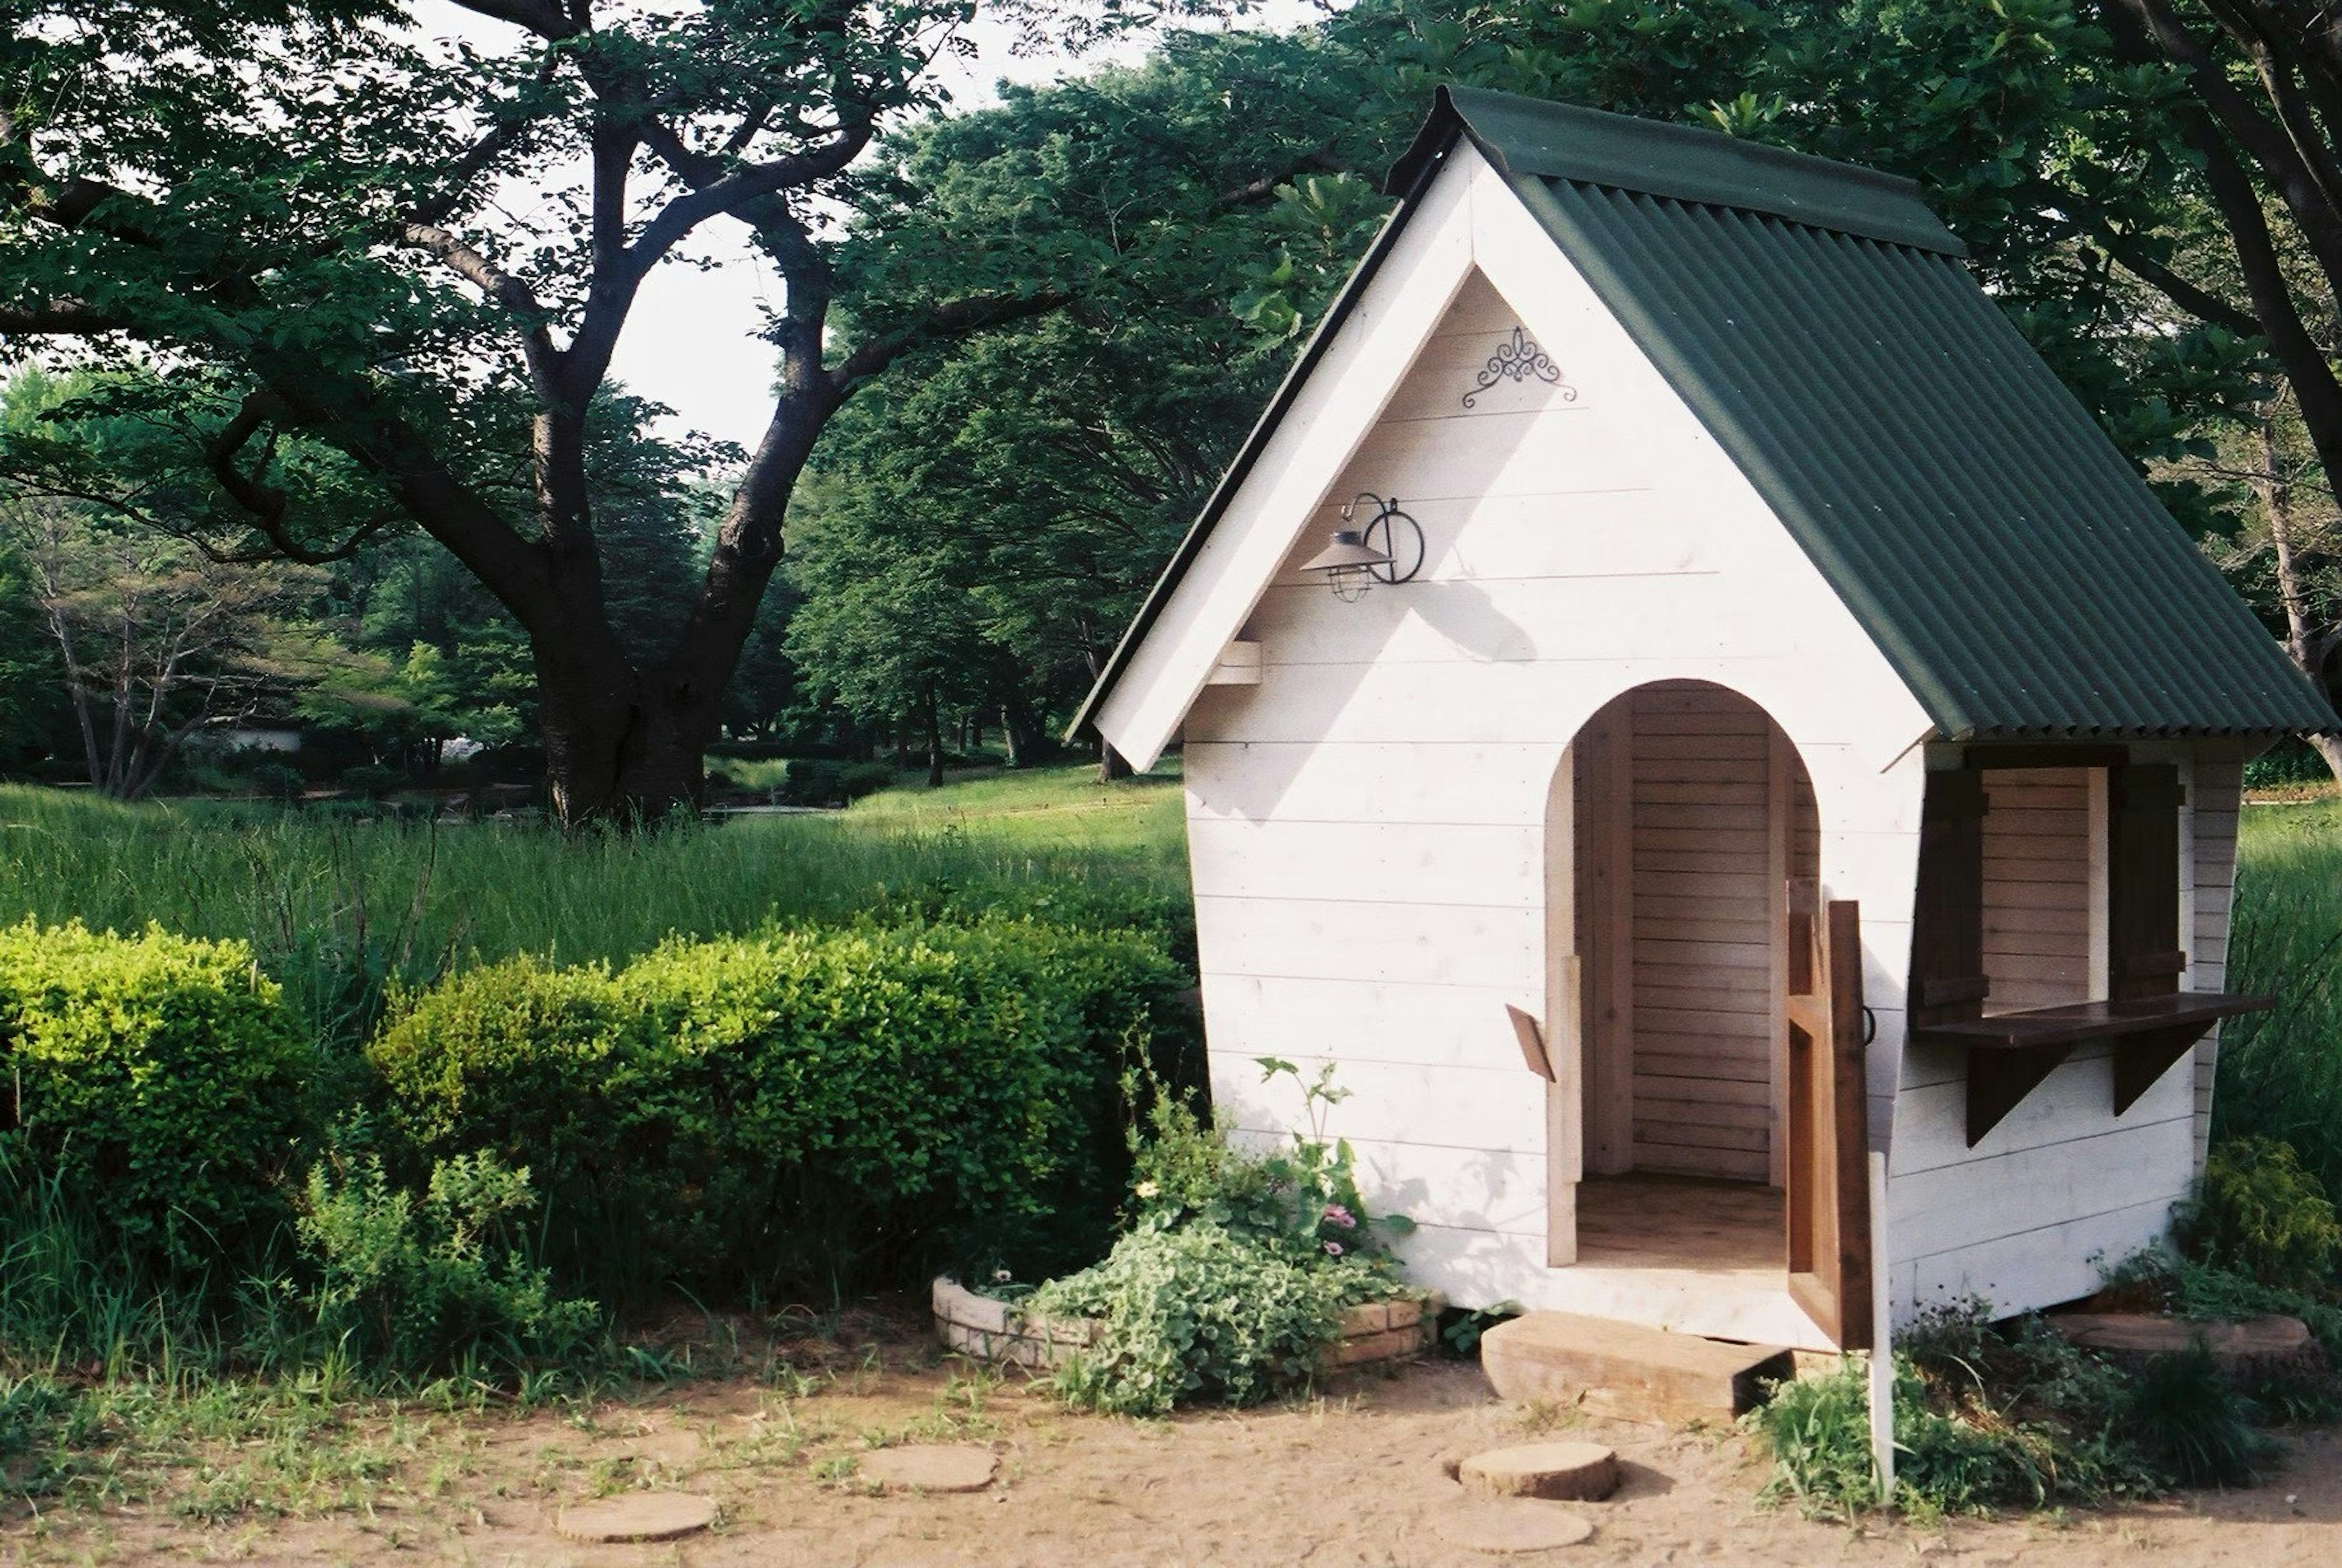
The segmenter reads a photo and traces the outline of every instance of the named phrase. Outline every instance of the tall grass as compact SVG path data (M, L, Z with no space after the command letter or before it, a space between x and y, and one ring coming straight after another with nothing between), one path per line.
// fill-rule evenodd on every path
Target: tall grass
M2278 999L2275 1009L2224 1024L2215 1107L2215 1136L2267 1135L2291 1143L2330 1193L2342 1192L2342 801L2247 806L2243 814L2238 843L2238 880L2227 975L2228 990L2270 994Z
M247 939L309 1023L326 1039L354 1040L369 1030L387 981L419 983L473 962L529 953L564 962L625 961L672 935L713 936L782 921L935 904L1055 908L1087 918L1165 924L1185 906L1186 873L1177 787L1159 780L1100 787L1081 769L881 794L846 813L737 818L644 834L591 834L569 840L543 826L492 823L414 824L258 805L205 802L126 806L61 791L0 785L0 921L80 919L93 927L134 931L152 922L185 935Z

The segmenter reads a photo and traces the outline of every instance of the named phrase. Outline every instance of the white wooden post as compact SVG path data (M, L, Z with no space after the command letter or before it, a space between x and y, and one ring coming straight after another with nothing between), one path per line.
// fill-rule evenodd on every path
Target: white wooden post
M1888 1252L1887 1154L1874 1149L1867 1156L1867 1177L1870 1186L1872 1305L1874 1320L1868 1376L1868 1403L1874 1462L1881 1506L1893 1506L1895 1492L1895 1460L1893 1393L1892 1306L1889 1294L1891 1271Z

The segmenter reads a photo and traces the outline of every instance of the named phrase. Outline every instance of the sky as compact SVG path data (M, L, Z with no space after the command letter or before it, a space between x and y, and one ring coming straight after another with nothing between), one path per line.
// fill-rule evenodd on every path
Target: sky
M663 424L670 434L692 429L753 448L772 412L772 351L753 338L766 305L779 304L782 292L775 271L743 242L743 231L729 219L716 219L700 232L701 249L719 264L706 270L671 264L656 268L645 282L613 362L612 375L633 391L676 411ZM996 82L1036 84L1116 59L1131 60L1144 53L1145 41L1134 39L1080 58L1014 55L1012 28L980 19L970 35L977 47L973 58L950 60L939 72L957 107L969 109L996 101ZM512 29L460 9L449 0L416 0L414 15L426 35L474 40L485 46L504 46ZM1275 0L1248 20L1251 25L1294 25L1322 14L1309 0Z

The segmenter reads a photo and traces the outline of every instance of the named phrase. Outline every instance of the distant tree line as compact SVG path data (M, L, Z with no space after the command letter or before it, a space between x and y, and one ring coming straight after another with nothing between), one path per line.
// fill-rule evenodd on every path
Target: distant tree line
M926 760L996 742L1016 762L1043 756L1389 204L1377 183L1445 80L1692 123L1910 175L1970 247L1976 271L2304 665L2327 683L2342 637L2342 528L2325 458L2342 444L2336 282L2342 279L2342 37L2307 6L2108 0L1741 4L1735 0L1369 0L1300 31L1169 33L1146 58L948 114L925 72L957 24L949 5L809 28L801 9L711 5L674 25L535 0L470 5L516 25L507 56L429 55L369 5L245 0L215 25L121 43L143 6L20 6L0 65L0 326L68 369L12 385L0 450L0 756L79 755L98 783L132 792L183 730L265 710L351 737L370 759L427 774L451 737L537 748L565 820L653 810L697 790L701 754L721 741ZM775 425L755 453L657 437L649 407L606 381L607 355L641 275L715 217L742 223L787 278ZM292 205L309 259L202 246L225 172L257 182L235 199ZM113 57L163 79L202 50L218 69L141 97L38 95ZM500 227L494 181L533 183L559 218ZM297 35L307 97L242 68ZM400 120L429 108L475 139L425 157ZM1029 11L1058 43L1088 41L1081 8ZM225 142L168 117L245 112ZM147 170L135 194L97 177L108 157ZM199 630L157 605L217 603ZM403 92L361 103L343 88L364 79ZM296 323L318 371L287 362Z

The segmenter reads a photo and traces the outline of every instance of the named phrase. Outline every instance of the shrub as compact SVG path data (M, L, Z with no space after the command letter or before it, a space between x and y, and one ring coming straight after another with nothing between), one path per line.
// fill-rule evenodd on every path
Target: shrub
M1209 1223L1171 1230L1139 1230L1121 1239L1103 1263L1041 1286L1028 1300L1036 1313L1103 1318L1106 1327L1098 1341L1060 1371L1056 1386L1071 1402L1117 1414L1162 1415L1191 1398L1238 1405L1256 1403L1306 1385L1348 1306L1400 1293L1403 1287L1385 1274L1269 1245Z
M1146 1133L1133 1133L1135 1223L1139 1229L1171 1229L1193 1221L1218 1225L1262 1245L1296 1254L1320 1254L1358 1263L1389 1259L1383 1233L1404 1235L1415 1227L1404 1215L1371 1216L1356 1185L1349 1145L1326 1138L1326 1116L1348 1093L1334 1086L1334 1064L1325 1064L1314 1080L1304 1080L1296 1065L1273 1057L1257 1058L1266 1080L1289 1075L1301 1087L1309 1129L1296 1134L1292 1147L1239 1151L1216 1129L1205 1126L1189 1104L1157 1081L1148 1107Z
M311 1171L298 1234L316 1273L305 1303L325 1340L358 1365L415 1377L450 1370L502 1374L574 1353L595 1327L599 1313L591 1301L557 1299L547 1270L529 1264L522 1247L522 1227L535 1205L526 1169L508 1169L490 1154L477 1154L435 1162L422 1202L388 1183L378 1161L361 1159L337 1177L320 1165Z
M315 1055L244 943L186 940L153 928L135 938L91 932L77 924L46 929L29 922L0 932L0 1078L12 1085L0 1118L13 1118L34 1165L73 1187L106 1194L100 1213L135 1261L195 1271L255 1240L281 1213L275 1188L306 1123L304 1091Z
M2287 1290L2330 1292L2335 1286L2337 1263L2342 1263L2342 1223L2317 1177L2304 1168L2291 1144L2262 1137L2247 1137L2217 1144L2210 1153L2194 1201L2182 1213L2178 1229L2181 1243L2190 1254L2213 1266L2244 1273L2267 1286Z
M383 800L406 783L405 774L400 770L371 764L360 764L344 770L338 780L344 789L371 800Z
M2187 1352L2155 1357L2128 1381L2117 1403L2117 1429L2154 1473L2180 1485L2197 1486L2250 1483L2257 1479L2258 1465L2271 1453L2273 1443L2253 1426L2251 1404L2222 1373L2207 1348L2199 1343Z
M1289 1063L1263 1057L1265 1076L1290 1075L1302 1084L1310 1128L1287 1149L1238 1150L1158 1079L1151 1080L1144 1129L1133 1124L1131 1228L1102 1263L1040 1286L1029 1299L1039 1314L1102 1317L1106 1327L1097 1343L1060 1371L1056 1388L1074 1403L1113 1413L1156 1415L1192 1397L1245 1405L1306 1384L1350 1305L1406 1293L1376 1231L1412 1229L1399 1217L1373 1218L1359 1197L1348 1145L1326 1139L1325 1115L1345 1094L1333 1085L1330 1065L1309 1082Z
M590 1268L606 1300L675 1280L702 1291L840 1290L910 1278L956 1249L1014 1254L1026 1269L1103 1248L1120 1178L1118 1077L1128 1049L1150 1044L1160 1006L1170 1016L1186 976L1145 939L1018 922L795 932L706 942L671 942L615 975L517 962L480 970L414 1000L373 1047L401 1124L430 1158L484 1149L539 1173L565 1275Z
M896 770L886 764L838 762L824 759L790 759L778 794L784 804L808 806L845 806L864 796L889 787L895 781Z
M2267 1443L2252 1426L2253 1406L2203 1353L2157 1357L2132 1371L2076 1348L2031 1317L1998 1326L1987 1321L1981 1303L1931 1313L1907 1333L1894 1360L1897 1502L1916 1514L1984 1513L2000 1508L2094 1503L2112 1497L2249 1479ZM1877 1504L1870 1459L1867 1370L1850 1362L1836 1373L1782 1384L1769 1403L1746 1421L1776 1462L1770 1493L1797 1499L1812 1513L1845 1517Z

